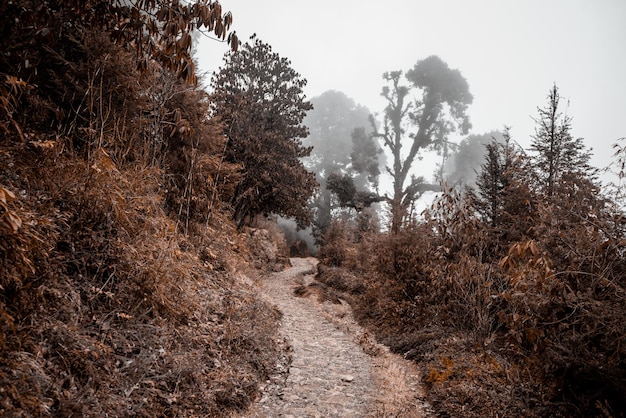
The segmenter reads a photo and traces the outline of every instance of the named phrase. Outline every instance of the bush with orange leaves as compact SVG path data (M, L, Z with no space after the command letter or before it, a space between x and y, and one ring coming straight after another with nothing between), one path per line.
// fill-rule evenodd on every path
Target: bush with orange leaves
M504 406L508 413L529 416L623 416L626 409L626 340L625 236L621 214L610 201L600 197L593 183L571 178L577 185L566 189L557 203L543 201L540 195L532 195L532 227L509 234L494 229L477 215L470 195L465 197L452 190L447 191L431 208L424 221L409 224L399 234L370 237L377 255L371 269L359 271L363 290L348 295L357 316L381 341L406 357L419 360L423 366L431 400L440 411L455 415L472 417L491 416ZM320 268L319 279L333 286L339 273ZM511 217L503 227L529 224L528 218L517 224ZM507 237L519 236L521 231L524 239L506 243Z

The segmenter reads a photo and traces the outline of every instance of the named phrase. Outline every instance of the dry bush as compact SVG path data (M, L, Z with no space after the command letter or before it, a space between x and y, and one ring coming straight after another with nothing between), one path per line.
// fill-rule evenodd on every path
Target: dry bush
M254 228L262 229L266 230L269 235L271 241L277 246L278 254L282 257L288 257L290 252L284 229L279 226L277 220L278 218L275 214L270 216L257 216L252 224Z
M162 113L160 122L167 150L163 154L163 165L168 168L167 185L167 202L169 210L177 216L185 230L190 227L190 221L209 222L214 214L224 207L223 203L231 200L241 175L239 167L225 161L224 154L226 138L222 133L224 128L215 118L207 119L209 112L208 93L198 90L192 90L177 80L172 80L170 76L160 75L158 79L164 79L169 87L167 91L160 93L164 96L158 106Z
M222 416L230 410L243 410L257 396L258 386L271 372L276 354L274 336L277 313L256 298L254 292L219 272L218 263L212 265L201 259L202 249L213 254L228 271L244 261L229 244L222 246L235 229L226 214L219 215L220 224L207 228L204 236L184 237L177 232L176 221L165 215L161 190L163 173L158 167L117 166L104 149L96 149L88 161L76 157L58 142L45 147L16 143L3 146L0 156L3 166L13 168L1 174L3 219L20 219L21 226L14 228L4 221L0 232L0 249L3 258L0 294L0 380L2 409L11 416L101 416L108 413L118 416Z
M395 237L380 236L377 245L379 270L359 275L357 280L363 288L362 292L352 292L354 274L341 269L319 266L319 280L348 294L341 295L350 302L356 318L374 334L378 341L388 346L391 350L417 362L422 370L429 400L436 410L443 414L472 417L497 416L503 403L512 415L525 416L541 416L532 407L540 403L519 374L512 371L523 369L489 347L489 338L494 322L490 314L493 309L491 293L497 285L488 268L467 257L453 261L446 260L452 254L427 244L438 241L433 237L424 237L430 228L416 227Z
M346 293L358 320L394 351L420 362L428 389L429 399L441 414L472 417L498 416L504 404L507 413L518 416L626 416L626 382L624 355L625 240L619 219L582 183L557 205L534 204L534 227L526 231L530 236L512 243L505 241L512 235L497 231L480 220L460 195L443 196L423 223L409 225L396 235L379 235L367 244L376 251L369 269L344 261L360 279L364 291L355 293L345 271L319 265L320 281ZM362 245L346 242L355 249ZM343 254L351 254L352 249L345 249Z
M506 346L520 355L529 358L544 375L546 380L554 384L549 397L562 402L562 414L600 414L601 410L609 411L614 416L624 416L626 412L626 385L624 340L626 333L623 305L626 294L623 281L623 257L613 258L607 245L602 252L603 240L594 240L572 225L565 241L580 240L575 253L552 247L549 251L531 241L514 245L502 261L511 284L511 290L501 294L502 304L498 319L508 340ZM598 270L579 267L592 257L601 264ZM563 255L568 254L566 267L561 260L555 261L551 254ZM572 262L580 268L575 270L566 269Z
M485 417L518 416L530 417L553 416L564 416L552 413L544 406L546 397L541 388L534 384L532 376L524 365L513 362L505 355L497 351L492 351L476 344L474 340L463 333L451 333L430 342L430 349L421 360L420 365L423 372L428 397L435 409L446 416L459 416L476 418Z
M363 280L349 270L335 267L331 267L318 263L315 279L341 292L352 294L358 294L363 293L365 289Z
M306 285L302 284L297 286L294 290L294 295L305 298L312 296L315 296L316 300L320 303L326 302L330 302L334 304L341 304L340 300L334 291L326 285L322 283L317 282L313 282Z
M246 258L253 267L258 269L277 272L290 265L289 254L284 234L280 228L276 223L275 219L262 217L257 217L254 223L254 227L245 227L240 229L240 235L245 236L248 250Z
M334 220L322 237L322 245L318 257L321 263L331 266L341 266L345 259L346 255L346 250L348 246L348 241L345 222Z

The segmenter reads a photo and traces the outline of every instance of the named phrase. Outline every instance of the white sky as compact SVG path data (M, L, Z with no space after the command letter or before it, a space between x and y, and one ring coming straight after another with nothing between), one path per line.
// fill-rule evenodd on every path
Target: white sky
M305 92L309 99L331 89L342 91L374 112L382 112L384 105L380 92L383 85L382 72L411 69L418 60L434 54L439 56L452 68L457 68L468 81L474 101L469 110L474 133L483 133L509 125L514 139L526 148L533 133L537 106L545 107L548 91L556 81L565 105L569 99L568 115L573 118L572 132L575 137L583 137L594 150L594 166L605 167L612 154L611 145L626 134L626 0L377 0L324 0L308 1L286 0L222 0L223 9L232 11L234 21L233 28L244 42L254 33L282 56L291 60L293 68L309 81ZM221 65L226 45L204 38L197 50L201 71L213 72Z

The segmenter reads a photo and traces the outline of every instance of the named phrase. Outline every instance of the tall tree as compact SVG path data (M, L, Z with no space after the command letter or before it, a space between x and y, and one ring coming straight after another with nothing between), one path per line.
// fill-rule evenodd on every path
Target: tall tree
M367 180L376 191L378 188L378 178L381 172L379 167L382 151L371 133L368 133L364 127L354 128L351 134L352 142L352 151L350 155L352 166L352 170L367 176Z
M548 103L545 108L538 108L539 117L535 120L537 125L536 132L531 144L531 150L535 153L533 161L539 181L540 189L550 198L554 197L559 181L565 176L570 176L580 174L584 176L592 173L592 169L589 163L591 156L590 151L586 149L582 138L573 138L571 134L571 117L559 111L560 99L561 99L557 86L554 84L547 97Z
M402 71L387 72L382 76L388 85L383 87L382 96L388 101L384 113L383 132L379 132L378 136L382 137L384 146L389 149L393 157L393 166L386 169L393 179L393 195L389 202L391 206L392 218L391 233L398 234L409 207L424 189L416 179L406 184L415 159L420 151L430 147L439 147L449 133L457 129L466 134L470 126L466 110L473 99L467 82L458 70L452 69L437 56L431 56L418 62L406 75L407 84L402 83ZM403 152L403 146L408 146L408 153ZM414 89L418 91L414 96L410 95Z
M258 214L271 213L294 218L302 224L308 224L312 218L306 204L317 186L314 174L307 171L300 159L309 155L312 149L302 146L302 139L309 133L302 123L307 111L313 107L306 99L302 90L307 83L291 66L290 61L273 52L272 47L253 36L250 42L245 43L238 52L227 55L225 65L213 76L211 84L213 88L212 103L213 113L224 122L227 137L226 154L227 161L241 166L241 177L232 200L235 221L241 226L250 221Z

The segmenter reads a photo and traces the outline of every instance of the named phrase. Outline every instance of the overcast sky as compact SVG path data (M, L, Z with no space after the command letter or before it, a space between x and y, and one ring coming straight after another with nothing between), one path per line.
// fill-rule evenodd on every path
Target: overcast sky
M547 95L554 82L558 85L564 104L570 102L567 114L573 118L572 132L575 137L583 137L594 150L594 165L604 167L612 154L611 145L626 134L626 0L439 0L435 1L407 0L325 0L307 1L285 0L222 0L223 9L232 11L234 21L233 28L244 42L254 33L282 56L291 60L293 68L309 81L305 91L309 99L331 89L342 91L374 112L381 112L384 106L380 92L383 85L382 72L409 69L419 60L434 54L439 56L452 68L457 68L468 81L474 101L469 110L474 133L483 133L509 125L514 139L526 148L533 133L537 106L545 106ZM203 38L198 50L200 70L212 72L220 66L226 45Z

